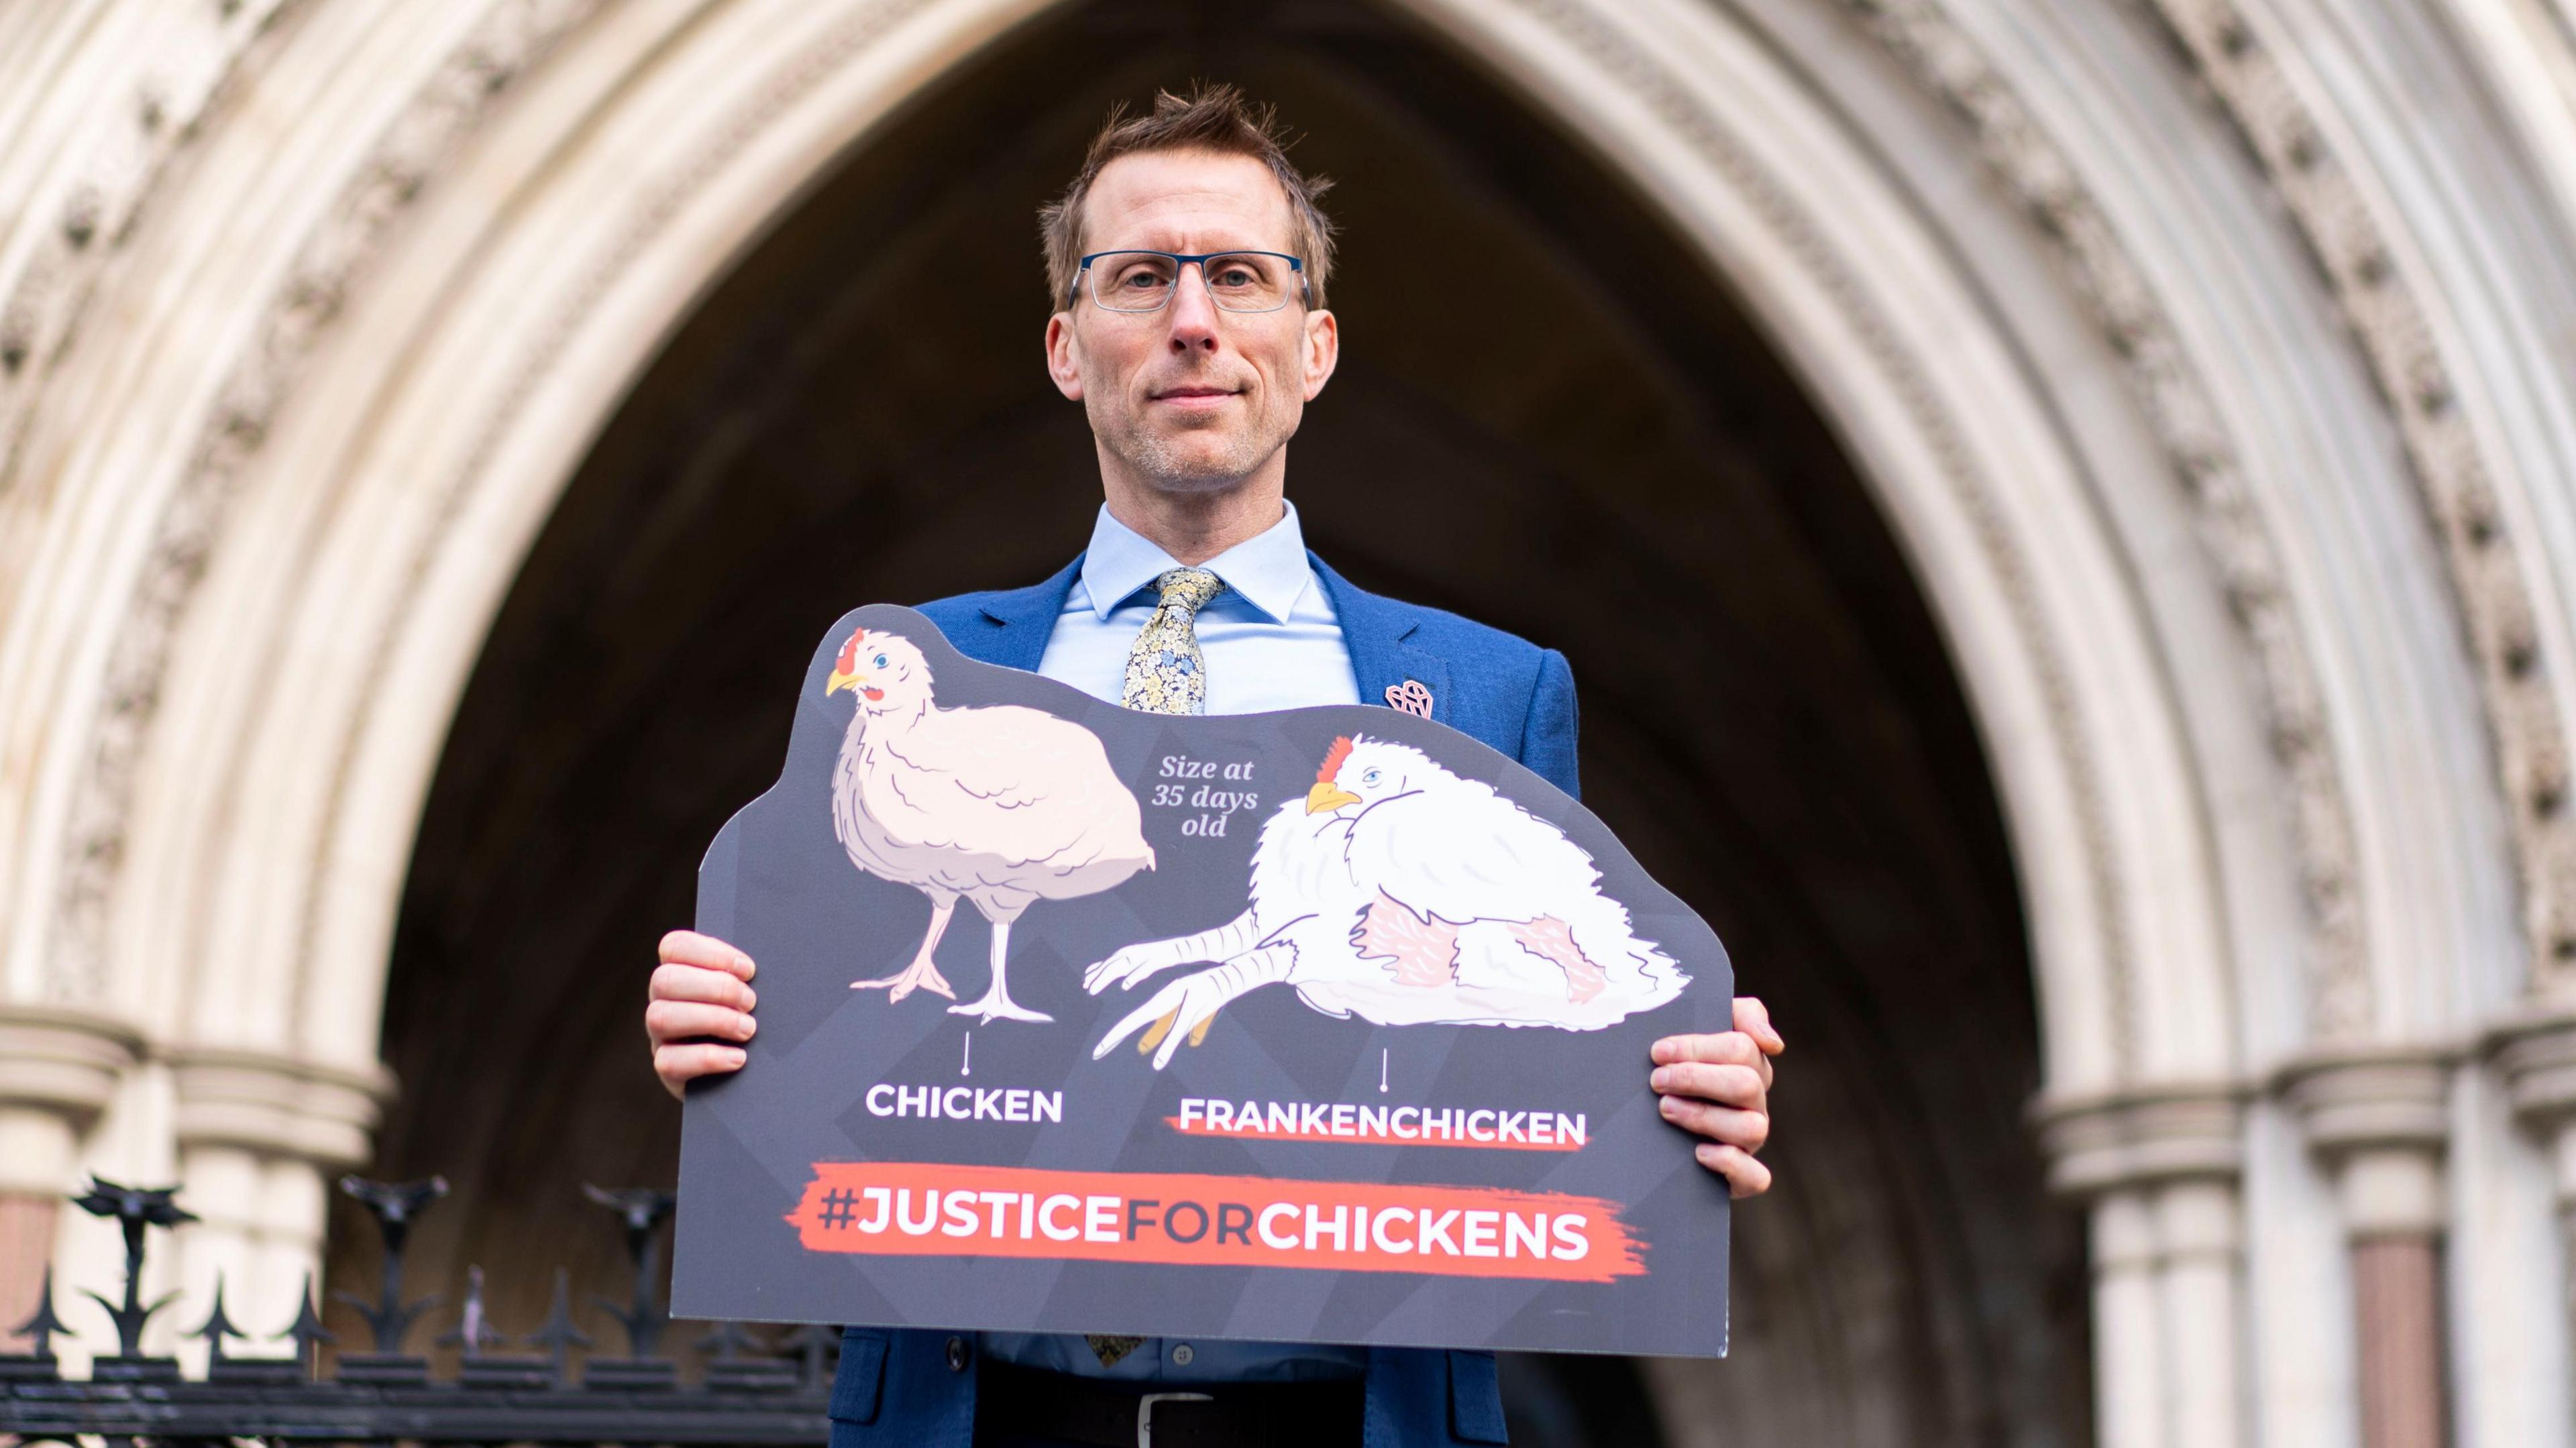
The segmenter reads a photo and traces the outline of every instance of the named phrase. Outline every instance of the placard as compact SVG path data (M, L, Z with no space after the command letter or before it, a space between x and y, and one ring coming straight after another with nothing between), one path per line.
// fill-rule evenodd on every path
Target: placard
M1706 923L1650 879L1595 816L1530 771L1457 730L1398 709L1348 706L1205 718L1130 712L1034 674L966 660L921 613L879 604L843 617L810 662L780 781L726 824L701 864L698 926L757 960L758 1029L741 1072L695 1084L685 1107L672 1311L688 1318L1717 1356L1727 1345L1727 1193L1648 1091L1649 1043L1665 1034L1729 1030L1733 974Z

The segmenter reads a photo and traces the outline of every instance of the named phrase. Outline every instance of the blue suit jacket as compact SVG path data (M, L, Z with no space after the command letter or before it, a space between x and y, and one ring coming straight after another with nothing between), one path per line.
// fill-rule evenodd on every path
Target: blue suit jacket
M1563 655L1455 615L1371 595L1351 585L1310 554L1310 560L1339 617L1363 702L1383 705L1388 689L1411 679L1431 692L1434 717L1510 756L1570 794L1579 792L1575 758L1577 715L1571 670ZM931 1330L847 1328L830 1406L832 1448L971 1448L978 1367L974 1334ZM1436 1448L1507 1441L1494 1361L1487 1352L1372 1347L1365 1390L1364 1448ZM1080 568L1080 556L1058 575L1032 587L957 596L920 606L961 653L984 662L1035 671Z

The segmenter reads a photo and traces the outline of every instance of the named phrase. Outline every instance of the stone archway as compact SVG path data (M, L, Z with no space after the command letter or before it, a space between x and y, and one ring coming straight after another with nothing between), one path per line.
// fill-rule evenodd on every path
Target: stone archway
M1028 221L1109 103L1176 74L1228 73L1299 119L1302 159L1338 178L1345 369L1292 448L1292 486L1315 546L1359 579L1513 627L1571 652L1584 682L1588 799L1720 925L1755 985L1800 1023L1800 1084L1782 1098L1781 1195L1741 1221L1735 1369L1521 1360L1509 1382L1523 1435L1549 1444L1691 1442L1709 1417L1800 1442L2048 1442L2081 1436L2089 1419L2079 1216L2045 1201L2040 1157L2018 1114L2039 1085L2038 1022L2010 858L1974 728L1902 556L1824 424L1693 251L1614 175L1415 23L1360 3L1245 21L1220 39L1170 28L1133 5L1069 9L987 47L819 185L695 310L583 462L500 612L429 797L388 985L387 1060L407 1087L378 1134L383 1175L449 1174L460 1203L418 1240L413 1260L436 1281L481 1262L504 1321L539 1315L551 1257L586 1237L580 1180L668 1178L677 1121L636 1065L632 980L660 927L687 916L697 848L775 770L782 690L811 634L858 597L906 599L1044 575L1081 542L1099 494L1086 429L1032 363L1044 305ZM476 1003L506 995L514 1011L483 1027ZM1977 1030L1989 1047L1964 1061L1946 1044Z
M2344 1255L2346 1232L2429 1255L2446 1221L2475 1216L2442 1272L2456 1300L2513 1309L2451 1315L2458 1413L2495 1442L2564 1440L2564 1328L2551 1285L2553 1183L2523 1123L2564 1132L2568 867L2564 478L2568 219L2546 67L2565 39L2477 7L2409 3L2320 28L2283 0L2063 6L1422 0L1405 8L1595 156L1732 289L1858 468L1932 608L1993 767L2030 927L2052 1178L2091 1202L2101 1431L2122 1442L2319 1441L2349 1434L2361 1392L2347 1301L2381 1254ZM141 9L13 14L46 144L0 156L25 218L0 247L0 819L8 1187L31 1212L76 1163L207 1183L222 1209L187 1241L185 1282L257 1261L282 1281L318 1251L323 1173L362 1156L384 1082L374 1048L401 885L456 704L527 550L628 387L767 226L938 78L1046 7L1033 0L759 0L595 8L581 0L500 0L489 6L232 5L146 51L120 42ZM2391 92L2371 57L2404 53L2497 85L2501 103ZM58 1253L81 1276L109 1249L73 1222Z

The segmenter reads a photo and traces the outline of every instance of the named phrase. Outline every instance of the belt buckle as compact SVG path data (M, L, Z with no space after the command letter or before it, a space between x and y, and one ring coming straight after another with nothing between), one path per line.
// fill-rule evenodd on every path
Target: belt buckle
M1212 1395L1198 1392L1166 1392L1145 1394L1139 1399L1137 1415L1137 1448L1152 1448L1152 1417L1155 1406L1163 1401L1213 1401Z

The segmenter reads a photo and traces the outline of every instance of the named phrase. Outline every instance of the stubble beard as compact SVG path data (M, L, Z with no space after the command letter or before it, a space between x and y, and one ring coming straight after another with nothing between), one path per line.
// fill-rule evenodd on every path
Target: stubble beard
M1107 446L1144 483L1160 492L1197 493L1221 491L1249 477L1285 443L1294 429L1294 421L1257 413L1237 427L1214 422L1182 429L1157 429L1145 417L1130 413L1113 419L1093 417L1095 432ZM1223 432L1221 446L1208 448L1208 434Z

